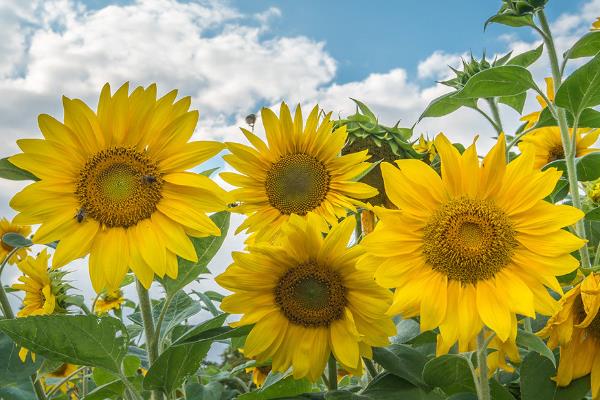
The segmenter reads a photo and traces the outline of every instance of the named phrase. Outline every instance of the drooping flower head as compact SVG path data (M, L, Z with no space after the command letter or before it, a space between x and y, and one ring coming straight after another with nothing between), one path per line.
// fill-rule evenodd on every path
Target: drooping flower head
M235 326L255 324L245 343L244 355L262 362L272 358L272 370L282 372L292 366L294 378L307 377L314 381L320 378L331 352L345 369L358 373L362 368L361 356L372 358L371 346L384 346L395 332L394 324L384 314L391 301L391 293L376 284L369 273L355 269L356 258L363 252L356 247L347 247L355 225L354 217L350 217L333 227L324 240L317 221L318 217L312 214L306 219L293 215L276 244L264 242L248 247L248 253L233 252L234 263L216 279L220 285L234 292L223 300L221 306L224 311L245 315Z
M524 136L519 144L519 148L523 151L524 146L532 146L535 150L535 160L534 167L540 168L552 161L563 159L565 158L562 141L561 133L559 127L543 127L534 130ZM590 147L596 142L600 134L600 130L579 129L576 134L576 157L581 157L585 155L596 151L600 151L600 149ZM572 131L570 133L572 138Z
M253 147L235 143L227 143L232 154L224 156L225 160L240 173L225 172L220 175L225 181L237 187L231 193L241 204L239 211L248 214L248 218L238 227L238 233L247 229L249 233L254 233L257 241L270 240L291 215L305 216L312 212L322 217L321 227L326 230L325 222L334 224L361 203L355 199L367 199L377 194L376 190L363 183L352 181L369 168L367 150L340 157L347 135L345 126L333 131L333 124L328 113L319 124L319 107L314 107L305 124L299 105L293 119L286 104L282 102L279 119L270 109L262 109L261 114L267 138L267 144L247 130L241 129Z
M361 242L367 254L358 261L358 268L372 271L377 282L384 287L395 288L393 303L387 314L407 317L420 316L421 329L425 331L439 327L438 353L444 353L457 342L462 352L486 325L502 342L515 339L517 327L516 314L535 317L536 312L547 315L554 313L556 305L545 286L561 294L562 290L555 276L566 274L577 268L578 262L570 253L580 248L585 242L562 228L573 224L584 215L579 209L566 205L553 205L543 200L554 188L562 173L552 168L543 172L534 168L535 157L533 151L526 151L506 166L505 141L503 134L480 166L474 143L461 155L445 136L439 135L434 142L441 159L441 178L431 167L418 160L399 160L396 167L387 163L382 165L386 191L399 210L375 209L381 220L374 231Z
M10 158L12 163L35 174L41 180L28 186L11 200L11 206L19 212L14 221L25 224L42 224L34 237L35 244L60 240L53 259L53 267L60 267L73 260L90 254L89 267L92 284L96 291L117 289L130 267L144 286L149 287L154 275L174 277L178 274L177 256L191 260L198 259L188 236L220 235L219 229L205 213L224 209L229 200L228 195L207 177L186 171L218 153L224 146L218 142L190 141L198 119L198 111L189 111L190 97L175 101L178 91L172 91L157 100L155 84L146 88L138 87L130 95L128 83L111 95L108 83L102 90L96 113L80 100L63 98L64 124L45 114L39 116L39 125L44 138L17 141L23 152Z
M560 360L555 380L559 386L568 386L571 381L591 373L591 379L592 399L600 398L600 316L598 312L600 308L600 276L592 273L579 284L563 296L560 301L560 306L556 313L549 319L545 328L537 334L544 338L548 338L548 345L552 350L560 345Z
M14 248L2 241L2 237L7 233L16 233L26 237L31 233L31 227L24 225L19 225L4 218L0 218L0 262L4 261L4 260L13 249ZM27 255L27 248L21 248L15 252L7 262L11 264L16 264L17 261L24 259Z

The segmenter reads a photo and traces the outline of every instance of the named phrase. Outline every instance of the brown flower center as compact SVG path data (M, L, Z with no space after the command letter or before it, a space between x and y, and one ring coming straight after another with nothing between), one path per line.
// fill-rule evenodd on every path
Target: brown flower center
M561 144L559 144L552 147L549 151L548 162L556 161L557 160L564 159L564 150Z
M441 206L431 217L424 229L424 238L423 253L428 263L434 270L446 274L449 279L457 280L464 284L471 283L491 278L509 263L514 249L517 245L514 228L508 216L490 201L472 199L461 197L450 201Z
M329 326L334 321L342 318L346 304L346 290L342 283L341 276L336 272L328 268L321 267L312 263L298 265L288 270L280 279L275 289L275 299L283 313L290 322L307 327Z
M98 152L89 159L81 171L75 194L79 201L81 207L76 216L79 221L85 218L89 217L108 227L125 227L134 226L140 221L150 217L156 210L157 205L161 198L161 190L163 182L157 165L150 160L145 154L131 147L113 147Z

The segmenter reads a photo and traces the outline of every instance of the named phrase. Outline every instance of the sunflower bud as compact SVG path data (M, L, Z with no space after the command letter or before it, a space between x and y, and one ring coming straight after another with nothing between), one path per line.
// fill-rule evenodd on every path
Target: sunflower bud
M476 74L484 70L494 67L504 65L510 57L511 53L505 55L492 61L487 60L485 52L480 60L475 58L471 53L470 60L461 59L462 63L462 70L450 67L456 76L450 80L439 82L445 85L460 90L467 84L468 80Z
M587 195L587 196L595 206L599 206L600 204L600 179L597 180L588 184L586 189Z
M370 162L377 162L381 161L392 162L398 159L409 158L421 158L407 141L412 134L412 130L408 128L400 128L397 123L394 127L388 127L379 123L377 118L369 108L361 102L353 99L357 106L357 112L347 118L335 122L335 129L345 126L348 132L348 140L341 154L348 154L367 150L370 157ZM378 189L379 195L366 200L372 204L377 205L388 204L380 168L377 164L373 169L359 180Z

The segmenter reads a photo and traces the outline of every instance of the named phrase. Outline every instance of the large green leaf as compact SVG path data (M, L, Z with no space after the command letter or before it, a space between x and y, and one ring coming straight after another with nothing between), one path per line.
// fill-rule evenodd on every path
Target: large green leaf
M379 375L368 384L368 386L359 394L373 400L395 400L400 399L423 400L440 400L444 398L434 391L427 391L415 386L404 380L392 374L383 373Z
M214 381L204 385L197 383L192 383L187 385L185 389L186 394L185 399L188 400L221 400L223 393L224 389L223 385L219 382Z
M0 177L9 180L14 180L18 181L25 180L31 180L38 181L39 179L34 175L29 172L18 167L13 164L6 158L2 158L0 161Z
M518 346L525 348L531 351L534 351L545 357L550 360L553 366L556 366L556 360L554 354L539 337L532 333L531 333L518 329L516 341Z
M600 32L594 31L596 32L590 32L581 37L566 53L567 58L573 59L578 58L595 56L600 50Z
M427 360L425 356L416 350L408 346L399 344L395 344L385 348L373 348L373 359L382 366L389 372L407 381L416 386L424 388L428 388L422 378L422 372Z
M313 385L306 379L295 380L292 376L280 373L270 373L262 387L258 390L243 394L237 397L237 400L264 400L288 398L292 398L303 393L310 392Z
M419 118L419 121L426 117L440 117L451 113L464 106L473 108L477 105L474 99L458 99L453 96L457 93L455 92L450 92L435 99L429 104Z
M582 157L576 159L577 177L579 181L592 181L600 178L600 155L599 151L594 153L590 153Z
M221 236L212 236L201 238L191 238L198 256L198 262L196 263L178 257L179 265L178 275L176 279L172 279L167 277L161 279L161 283L165 289L169 294L173 294L195 280L201 273L209 273L207 266L220 248L227 235L230 219L230 212L222 211L209 216L221 231Z
M433 387L439 387L444 390L447 394L452 394L464 392L474 392L475 388L470 368L466 359L461 356L448 354L430 360L425 366L423 372L423 378L426 383Z
M543 44L532 50L527 51L514 57L507 62L507 65L517 65L523 67L527 67L537 61L543 52Z
M498 102L506 105L514 109L517 113L521 114L523 110L527 95L528 93L524 92L516 95L499 97Z
M19 345L49 359L80 365L102 367L115 372L119 371L122 359L127 352L128 334L120 320L110 317L98 317L90 315L52 315L48 316L36 316L0 321L0 330L7 334Z
M520 380L521 400L553 399L556 391L556 384L550 379L556 375L555 367L549 359L535 352L529 352L521 364L520 371Z
M528 14L522 15L496 14L488 19L485 23L484 28L485 29L489 23L496 23L513 27L535 26L532 15Z
M582 128L596 128L600 127L600 112L590 108L587 108L582 111L578 122L578 126ZM556 119L555 119L547 108L544 108L541 113L537 123L535 124L535 128L545 127L550 126L558 126ZM573 127L574 118L571 112L566 112L568 126Z
M575 380L574 380L566 387L559 387L556 391L554 398L554 400L579 400L583 399L590 390L590 374L583 377Z
M587 212L584 219L596 221L600 221L600 207L597 207Z
M556 94L555 100L555 104L572 112L575 116L579 116L584 109L600 104L600 53L594 57L594 58L571 74L560 86Z
M27 357L26 361L22 362L18 355L20 348L6 335L0 332L0 399L28 400L34 398L34 394L30 377L37 369L42 362L38 358L35 362L31 361L31 357Z
M461 91L455 94L455 98L488 98L502 96L511 96L520 94L535 86L531 73L526 69L520 66L512 65L506 65L487 69L479 72L469 79Z

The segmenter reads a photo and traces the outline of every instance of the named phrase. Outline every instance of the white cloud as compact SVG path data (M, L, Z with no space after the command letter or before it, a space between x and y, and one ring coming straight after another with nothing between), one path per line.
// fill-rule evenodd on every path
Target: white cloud
M437 50L424 60L419 63L417 69L419 78L424 79L426 78L439 80L448 79L453 73L449 67L458 68L461 66L461 58L466 58L468 54L467 53L459 54L450 54L439 50Z

